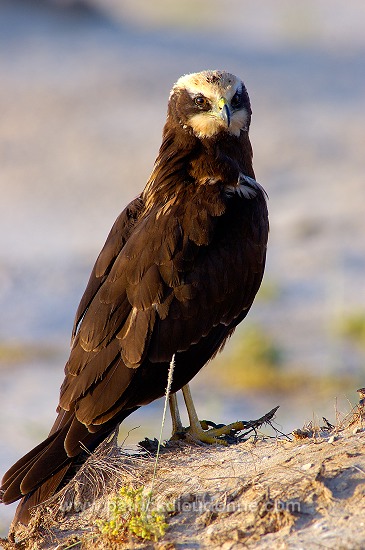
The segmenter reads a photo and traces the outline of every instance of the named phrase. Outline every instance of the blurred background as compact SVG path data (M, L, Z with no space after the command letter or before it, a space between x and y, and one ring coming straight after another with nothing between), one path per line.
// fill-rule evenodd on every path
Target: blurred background
M271 228L267 268L263 287L248 317L219 357L201 371L192 384L201 418L223 421L258 418L278 404L277 425L288 432L311 420L320 421L324 414L332 423L357 403L356 388L365 385L365 298L364 133L365 83L365 4L360 0L344 4L341 0L307 0L304 4L286 0L251 2L244 0L208 0L176 2L165 0L96 0L84 1L0 0L0 160L0 404L0 472L45 437L53 421L74 315L93 264L117 215L144 187L159 148L169 92L174 82L184 73L219 68L241 75L247 86L254 110L251 130L256 176L268 191ZM161 400L134 414L123 424L121 436L129 447L145 437L158 437L163 404ZM0 531L5 534L13 509L0 507ZM167 421L165 438L171 427Z

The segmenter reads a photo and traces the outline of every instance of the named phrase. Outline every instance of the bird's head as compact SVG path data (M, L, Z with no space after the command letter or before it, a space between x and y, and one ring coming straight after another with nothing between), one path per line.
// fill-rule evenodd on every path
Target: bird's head
M184 129L191 132L200 139L213 137L222 132L226 132L237 137L243 132L248 132L251 116L251 108L248 93L243 83L238 77L224 71L205 71L182 76L173 87L170 96L168 112L168 117Z

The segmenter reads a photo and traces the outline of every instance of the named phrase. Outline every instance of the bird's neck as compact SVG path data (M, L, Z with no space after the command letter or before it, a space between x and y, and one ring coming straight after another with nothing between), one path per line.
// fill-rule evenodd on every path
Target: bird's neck
M238 137L222 132L216 137L202 141L202 148L199 155L192 160L189 174L196 183L203 182L208 179L218 181L224 186L232 186L236 185L241 173L242 174L255 178L252 162L252 148L247 132L243 133Z
M200 140L191 133L179 131L165 127L162 144L151 175L143 192L144 201L146 205L158 204L162 205L174 197L180 188L190 185L199 185L208 181L220 181L224 185L231 186L237 184L240 173L255 178L252 162L252 149L247 131L237 138L223 132L214 138Z

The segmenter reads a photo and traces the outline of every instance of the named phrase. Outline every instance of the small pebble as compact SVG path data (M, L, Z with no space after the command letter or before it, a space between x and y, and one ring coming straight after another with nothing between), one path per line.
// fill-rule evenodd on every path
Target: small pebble
M303 465L301 469L305 471L306 471L312 468L315 465L312 463L308 463L304 465Z
M333 435L328 439L328 443L332 444L333 443L338 439L337 436Z
M355 435L364 431L364 428L360 427L356 427L356 429L355 427L352 433L354 434L352 435Z

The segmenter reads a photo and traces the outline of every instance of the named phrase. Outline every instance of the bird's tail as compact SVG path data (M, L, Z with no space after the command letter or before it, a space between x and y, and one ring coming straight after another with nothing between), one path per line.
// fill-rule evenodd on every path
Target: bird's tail
M63 483L63 481L69 469L70 465L69 463L50 478L42 485L32 492L23 497L18 504L12 523L12 527L20 523L24 525L28 524L31 517L31 510L35 508L39 504L44 502L54 495Z
M30 518L30 508L46 500L54 494L60 486L74 458L67 455L64 445L64 440L72 420L71 415L62 427L53 433L45 440L20 459L7 471L2 480L1 487L1 499L4 504L9 504L17 500L22 499L18 506L14 520L27 525Z
M30 520L30 509L47 500L62 488L75 474L79 468L102 441L112 433L118 424L139 407L134 407L120 412L118 418L99 426L96 431L92 432L82 423L77 420L73 411L65 411L61 409L48 438L41 443L20 459L7 471L2 480L0 490L0 500L6 505L21 499L13 521L13 526L20 522L26 526Z

